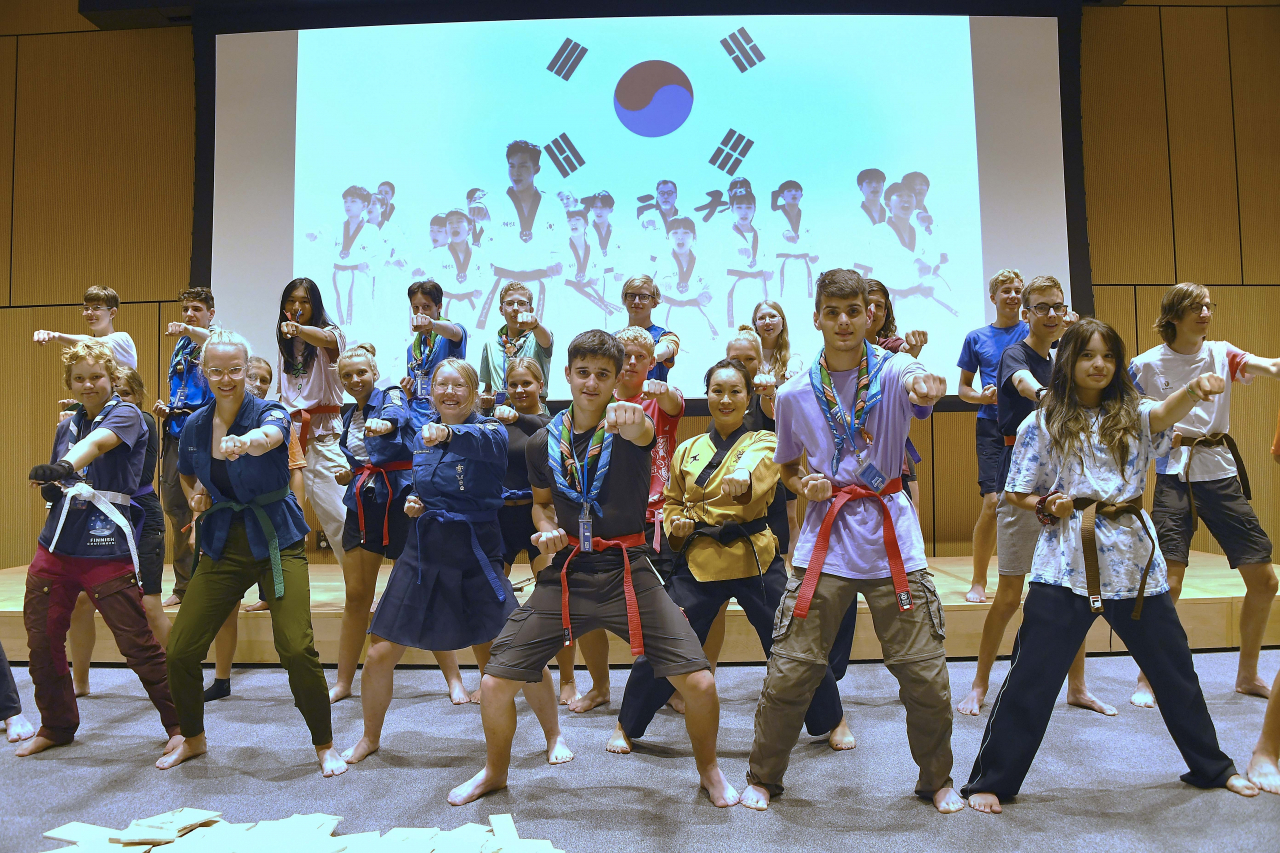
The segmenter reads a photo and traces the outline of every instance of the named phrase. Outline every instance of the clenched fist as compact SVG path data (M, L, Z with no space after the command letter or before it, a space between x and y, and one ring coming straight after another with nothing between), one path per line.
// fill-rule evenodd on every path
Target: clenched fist
M57 341L58 337L58 333L45 330L37 330L33 336L33 342L43 345Z
M348 468L344 468L335 473L335 482L340 485L345 486L349 484L354 476L352 471Z
M539 320L535 313L529 312L519 312L517 318L517 326L526 329L531 329L536 328L539 324Z
M751 488L751 476L749 471L742 469L737 469L722 479L722 493L727 496L736 498L749 492Z
M450 431L448 427L441 423L437 422L429 422L423 425L421 432L423 442L425 446L431 447L448 440L450 436Z
M775 396L777 383L776 377L772 374L766 373L760 373L753 378L752 383L755 391L765 398L771 398Z
M411 322L411 332L422 334L429 334L432 330L434 326L434 321L429 315L417 313L413 315Z
M669 387L667 383L663 381L652 379L646 379L643 384L642 389L642 395L644 399L649 400L655 399L667 393Z
M907 331L904 339L907 351L914 357L918 357L920 352L928 342L928 335L927 331L919 330Z
M907 386L911 402L915 405L924 406L932 406L946 394L946 379L932 374L915 375L910 379Z
M1202 401L1222 393L1226 390L1226 382L1224 378L1215 374L1204 374L1191 381L1187 387L1192 394Z
M392 424L388 421L376 418L371 418L366 421L365 430L366 435L378 436L390 433L393 429Z
M167 326L165 334L168 336L180 337L188 334L188 327L186 324L179 322L170 322Z
M251 443L242 436L228 435L222 438L220 445L220 449L222 453L228 461L234 461L241 456L248 453Z
M997 403L997 386L989 384L983 387L979 395L979 403L986 405L993 405Z
M301 324L295 321L290 320L280 324L281 334L287 338L294 338L300 334Z
M406 516L410 518L417 518L422 515L425 510L424 506L419 498L416 494L411 494L405 499L404 509Z
M695 522L690 518L680 515L672 517L671 527L669 537L681 540L687 538L694 531Z
M194 513L199 514L204 512L211 508L212 502L210 495L202 487L192 493L188 502L191 509Z
M824 501L830 498L833 490L832 483L823 474L813 473L803 477L800 483L804 495L808 501Z
M519 413L513 408L509 406L503 405L496 408L493 413L493 417L502 423L508 425L516 422Z
M568 536L561 527L549 532L539 532L532 535L530 540L532 545L537 548L542 555L547 556L552 555L568 546Z
M616 433L629 440L637 438L643 433L646 417L642 408L639 404L622 402L615 402L608 405L605 415L606 431Z
M1045 506L1045 510L1050 514L1058 518L1063 519L1070 518L1074 511L1074 500L1071 496L1063 494L1056 494L1050 496L1046 501Z

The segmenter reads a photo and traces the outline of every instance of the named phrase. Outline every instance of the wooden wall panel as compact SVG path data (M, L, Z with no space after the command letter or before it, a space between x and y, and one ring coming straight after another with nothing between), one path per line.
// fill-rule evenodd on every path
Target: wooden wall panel
M1087 214L1094 284L1170 282L1174 274L1174 250L1159 11L1153 8L1087 8L1083 12L1081 54L1082 125Z
M1131 357L1136 353L1137 341L1134 288L1130 286L1094 286L1095 316L1113 327L1121 334Z
M1235 123L1243 278L1244 284L1274 284L1280 281L1280 212L1280 123L1280 52L1275 48L1280 42L1280 7L1228 10L1231 68Z
M1240 238L1230 72L1225 8L1179 8L1160 10L1164 60L1177 279L1209 283L1241 283Z
M0 35L12 35L97 30L94 25L79 14L77 0L3 0L0 4Z
M14 94L17 42L17 38L0 38L0 306L10 305L10 230L12 194L14 125Z
M981 506L977 483L977 462L975 449L976 415L971 412L935 412L932 417L934 442L932 471L934 500L933 522L935 557L967 555L972 553L972 534Z
M14 206L24 214L13 221L13 303L22 305L77 304L88 282L114 286L124 301L169 300L189 279L194 169L194 63L190 29L171 29L23 37L18 50Z
M61 345L50 344L40 347L30 342L37 329L82 333L85 327L78 308L56 307L52 308L8 308L0 311L0 333L21 355L24 369L10 375L10 398L27 403L13 408L9 417L6 445L10 450L0 456L0 481L7 485L0 491L0 516L10 520L5 529L10 534L0 538L0 566L27 565L33 552L35 541L47 513L38 492L22 486L32 465L48 461L59 410L57 401L68 396L62 382ZM158 310L156 304L124 305L115 322L115 330L128 332L139 346L139 370L149 384L157 369L155 350L145 343L154 339L158 322Z

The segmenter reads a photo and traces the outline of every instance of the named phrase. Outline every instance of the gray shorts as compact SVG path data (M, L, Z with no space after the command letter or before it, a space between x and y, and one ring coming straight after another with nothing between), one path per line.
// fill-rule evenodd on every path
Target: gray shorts
M1002 492L997 505L997 558L999 575L1024 576L1030 572L1037 543L1043 527L1035 513L1015 507L1007 503Z

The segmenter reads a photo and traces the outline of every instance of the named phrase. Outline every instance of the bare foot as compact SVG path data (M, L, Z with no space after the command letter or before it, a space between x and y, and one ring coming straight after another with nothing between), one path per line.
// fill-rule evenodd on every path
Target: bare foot
M577 690L576 685L574 680L566 681L562 679L560 683L560 688L559 705L568 705L580 698L580 695Z
M20 757L24 757L35 754L60 745L42 736L35 735L26 743L15 751L15 756Z
M680 693L675 692L667 704L673 711L681 715L685 714L686 708L684 697Z
M713 765L707 770L700 772L701 787L706 790L711 801L717 808L727 808L738 804L742 797L728 782L718 765Z
M332 704L352 696L351 685L338 682L329 690L329 701Z
M1257 696L1268 700L1270 696L1270 686L1255 674L1252 678L1238 676L1236 687L1236 692L1247 695Z
M348 764L355 764L372 754L378 751L380 747L380 742L369 739L368 735L364 735L354 746L345 751L341 755L342 759Z
M207 752L206 736L202 734L185 739L176 749L163 755L161 759L157 761L155 766L159 769L164 770L169 769Z
M163 750L162 755L168 755L170 754L181 746L185 739L180 734L176 734L169 738Z
M984 585L974 583L971 587L965 597L966 601L972 603L981 603L986 601L987 597Z
M1235 774L1228 779L1225 786L1229 791L1245 797L1252 797L1256 796L1260 793L1260 789L1250 780L1239 774Z
M73 678L73 683L74 695L78 698L84 697L90 695L91 692L89 682L86 680L82 682Z
M1155 700L1153 692L1149 684L1144 676L1140 674L1135 691L1131 697L1130 702L1133 706L1144 708L1155 708Z
M320 765L323 777L328 778L343 774L348 770L348 764L331 743L326 746L316 747L316 752Z
M962 702L956 706L956 711L961 714L973 716L979 716L984 702L988 687L981 687L975 684Z
M470 694L469 702L475 704L480 704L482 700L482 683L481 686L477 688L477 690Z
M753 784L748 786L740 797L739 804L744 806L752 810L761 811L767 810L770 802L770 795L766 790L759 786Z
M619 723L615 727L614 731L606 744L606 751L613 754L625 755L631 753L632 747L630 739L627 736Z
M258 601L244 606L243 609L246 612L254 612L269 611L269 604L264 601L260 600Z
M599 706L609 704L610 700L610 694L606 691L600 692L594 684L592 689L577 699L569 703L568 708L575 713L583 713Z
M954 788L949 787L938 790L933 796L933 803L938 812L945 814L953 814L962 811L965 807L965 801Z
M1068 689L1067 704L1093 711L1106 716L1117 716L1116 708L1103 702L1086 688L1081 693Z
M547 749L547 763L553 765L568 763L574 759L574 754L568 746L562 734L548 740Z
M847 718L842 718L840 722L834 730L828 735L828 743L831 749L838 751L852 750L857 746L856 738L850 730L847 723Z
M463 682L459 679L458 681L449 683L449 693L452 704L457 705L462 705L470 703L472 699Z
M448 795L448 802L452 805L459 806L473 801L488 793L505 788L507 784L505 774L501 776L491 772L487 766L466 782L454 788Z
M1280 795L1280 767L1275 756L1262 756L1255 752L1251 758L1247 771L1248 778L1260 789L1267 792Z
M991 814L1001 814L1002 808L999 799L996 795L988 793L978 793L970 795L968 802L969 807L980 812Z
M31 724L21 713L9 718L5 721L8 742L15 743L30 739L35 735L35 729Z
M163 601L162 606L166 608L173 607L179 607L181 603L181 599L175 595L171 595Z

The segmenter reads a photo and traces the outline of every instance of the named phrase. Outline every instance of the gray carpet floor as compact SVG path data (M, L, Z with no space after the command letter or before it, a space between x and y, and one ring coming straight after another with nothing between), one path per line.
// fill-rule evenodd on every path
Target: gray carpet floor
M40 833L72 820L123 828L131 820L185 805L217 810L238 823L319 811L344 817L339 834L411 826L453 827L497 813L511 812L523 837L550 839L565 851L652 851L851 850L889 845L894 852L922 850L1157 850L1163 853L1217 849L1280 851L1280 797L1264 794L1250 801L1221 790L1200 791L1178 781L1185 767L1156 712L1127 705L1137 668L1128 657L1090 658L1089 675L1093 691L1121 709L1115 719L1060 704L1020 797L999 817L967 811L945 818L910 793L916 773L907 746L895 681L880 664L853 665L842 684L845 706L860 745L850 753L834 754L823 742L802 737L787 777L788 791L765 814L715 808L699 794L683 720L667 710L655 721L643 746L629 757L610 756L602 749L615 719L606 707L583 715L563 714L564 730L577 759L553 768L543 762L541 731L522 700L510 789L457 809L446 804L445 793L483 765L484 749L476 706L452 706L438 670L400 670L381 751L339 778L323 780L281 671L273 668L237 669L233 678L234 696L208 706L209 755L164 773L151 768L163 742L156 717L130 670L108 666L92 670L93 695L81 700L82 726L75 744L22 760L0 750L0 850L17 853L58 848ZM1223 747L1244 770L1262 721L1265 701L1233 693L1235 653L1205 653L1195 661ZM725 666L716 674L722 701L720 751L723 768L735 785L744 778L762 666ZM967 779L986 717L957 717L953 740L957 780ZM350 746L361 733L359 701L348 700L334 707L338 748ZM967 689L975 664L955 661L949 667L954 692ZM26 669L14 669L30 719L37 721ZM1270 678L1280 664L1280 651L1264 651L1261 670ZM612 671L612 695L620 701L627 671ZM1008 663L1000 662L993 675L1003 679Z

